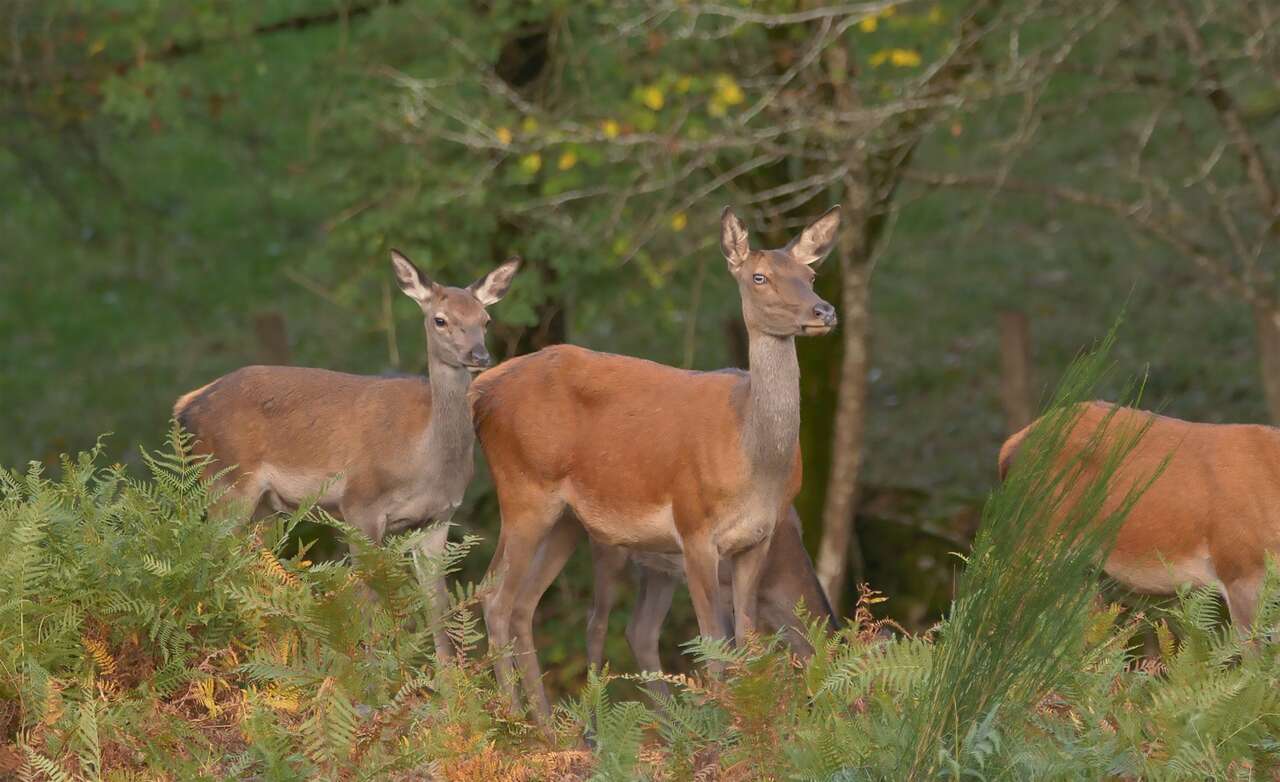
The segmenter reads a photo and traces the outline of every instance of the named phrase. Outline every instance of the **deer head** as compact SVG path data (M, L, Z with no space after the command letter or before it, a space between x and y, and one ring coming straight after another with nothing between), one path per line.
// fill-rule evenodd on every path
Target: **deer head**
M813 268L824 259L833 247L839 224L839 206L835 206L808 226L792 241L781 249L757 250L750 249L746 227L728 206L723 212L721 244L730 272L738 283L745 323L749 332L781 337L827 334L837 322L835 308L814 292L813 283L816 276Z
M417 303L423 312L429 355L447 365L478 372L490 366L492 360L485 344L485 331L490 318L485 308L500 301L507 292L521 261L514 256L466 288L447 287L432 281L403 253L392 249L391 256L397 280L403 292Z

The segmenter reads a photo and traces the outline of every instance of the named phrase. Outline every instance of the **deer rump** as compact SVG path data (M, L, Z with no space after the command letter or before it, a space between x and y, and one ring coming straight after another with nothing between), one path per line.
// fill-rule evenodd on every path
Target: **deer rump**
M1066 440L1060 463L1082 452L1109 413L1116 412L1107 429L1126 430L1150 424L1149 429L1124 459L1111 482L1103 513L1115 510L1130 489L1153 476L1167 457L1168 463L1135 504L1121 526L1104 568L1107 574L1130 589L1147 594L1172 594L1182 585L1217 587L1226 601L1233 621L1243 628L1253 623L1267 554L1280 554L1280 430L1262 425L1196 423L1102 402L1080 404L1077 418ZM1003 479L1013 465L1028 433L1037 421L1007 439L999 454L999 473ZM1098 464L1086 462L1082 482L1097 476ZM1099 460L1105 452L1105 444L1096 456Z

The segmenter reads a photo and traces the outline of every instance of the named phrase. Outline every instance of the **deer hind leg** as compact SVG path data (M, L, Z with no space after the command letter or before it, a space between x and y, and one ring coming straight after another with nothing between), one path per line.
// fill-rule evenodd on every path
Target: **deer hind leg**
M511 621L517 665L528 699L544 726L552 713L541 681L541 673L533 636L533 617L541 598L560 573L577 546L582 529L575 519L564 514L543 541L525 578L523 587L513 607Z
M260 520L272 512L264 501L269 489L254 473L245 473L235 470L215 478L220 471L220 466L215 462L211 462L204 470L205 478L213 481L210 490L210 501L208 507L208 514L210 519L237 519L251 522Z
M677 585L676 577L658 570L641 566L640 571L640 583L636 603L626 629L626 638L641 671L661 673L661 666L659 643L662 626L669 612ZM665 681L652 681L645 684L652 694L669 697L670 691Z
M591 550L593 573L593 603L587 625L587 660L589 666L598 670L603 667L605 642L607 636L609 616L616 599L618 585L622 578L629 556L625 548L591 541Z
M487 575L497 581L483 598L483 610L491 650L495 651L494 666L497 683L513 708L517 707L518 700L512 660L505 650L512 640L511 626L514 610L532 562L529 552L537 552L564 510L564 502L549 492L530 491L518 493L508 483L498 482L499 499L502 516L502 526L498 546ZM525 683L526 688L542 688L539 681Z
M432 629L437 664L446 664L454 660L455 650L445 628L445 621L449 608L449 597L443 565L443 558L446 548L450 523L448 519L441 519L431 526L413 553L413 562L415 573L426 595L428 608L428 618Z

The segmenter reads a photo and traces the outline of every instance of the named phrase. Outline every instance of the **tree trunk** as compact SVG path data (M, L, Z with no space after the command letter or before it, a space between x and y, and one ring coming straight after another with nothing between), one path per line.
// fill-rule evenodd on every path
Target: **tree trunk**
M1031 422L1033 415L1031 368L1031 347L1028 318L1025 312L1015 310L1000 312L1001 368L1001 398L1005 417L1006 433L1010 435L1021 430Z
M831 468L832 434L834 430L842 359L842 337L838 332L828 337L797 339L797 352L801 370L801 420L800 441L803 460L803 482L801 491L794 502L802 522L806 547L811 553L819 550L823 533L822 523ZM815 292L828 302L839 303L842 296L842 264L834 257L827 261L819 271L815 284Z
M1255 329L1261 376L1271 424L1280 425L1280 310L1268 303L1255 303L1254 308Z
M832 438L830 474L823 511L823 532L816 565L818 577L838 615L841 611L841 598L848 574L860 581L864 575L862 558L854 528L859 472L862 460L869 362L870 311L869 304L870 266L867 262L866 222L856 213L849 216L849 224L842 230L840 244L842 271L841 300L842 309L840 330L843 350Z

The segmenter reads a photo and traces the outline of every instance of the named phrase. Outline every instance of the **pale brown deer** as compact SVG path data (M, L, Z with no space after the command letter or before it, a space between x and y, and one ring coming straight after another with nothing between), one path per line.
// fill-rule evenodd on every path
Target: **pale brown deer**
M478 379L470 391L478 434L495 482L501 510L501 532L490 570L498 582L483 598L490 643L500 650L517 638L516 654L529 703L543 715L548 710L527 616L513 629L514 612L523 594L540 595L562 567L573 546L542 547L548 536L579 522L597 543L681 555L701 634L724 638L730 631L721 614L719 563L725 557L732 563L733 636L740 640L754 629L758 583L775 525L800 488L801 466L797 436L800 422L799 372L794 337L829 333L836 323L835 309L813 291L814 266L829 253L838 231L839 208L829 210L782 250L752 250L743 223L726 207L721 220L721 246L738 287L749 340L749 371L693 372L562 344L508 361ZM495 674L512 704L518 703L510 656L496 657Z
M676 587L684 578L683 564L677 555L633 550L592 542L592 560L594 577L593 602L587 629L588 665L602 667L609 616L628 562L634 563L639 573L636 601L625 631L628 643L641 670L655 672L662 671L659 650L660 631L670 608ZM838 631L840 624L819 581L803 541L800 517L791 507L775 528L759 583L758 606L760 625L765 632L784 631L784 636L795 653L806 658L814 652L805 635L805 625L794 609L802 601L808 615L826 620L829 632ZM719 574L722 599L727 601L732 584L732 570L723 563ZM650 689L666 694L668 688L660 681L649 682Z
M1258 425L1195 423L1102 402L1082 403L1059 460L1065 461L1083 454L1090 459L1080 480L1088 481L1096 472L1107 448L1088 448L1091 439L1113 410L1115 414L1105 431L1132 431L1149 423L1149 428L1124 459L1112 480L1104 513L1112 512L1132 488L1158 475L1133 506L1124 521L1104 567L1107 574L1130 589L1147 594L1173 594L1181 585L1212 586L1223 595L1233 622L1244 631L1253 623L1268 554L1280 555L1280 429ZM1007 439L999 454L999 471L1003 479L1035 422ZM1156 475L1167 456L1165 470Z
M392 263L400 288L422 308L427 341L428 376L383 377L354 375L320 369L282 366L248 366L232 372L176 400L173 416L194 438L194 451L214 457L207 469L227 485L223 506L238 506L255 515L265 510L286 510L312 499L378 543L388 535L435 523L414 556L436 558L445 548L448 524L473 475L475 435L466 394L474 375L492 363L485 345L487 308L505 296L520 262L514 257L466 288L446 287L431 281L405 255L392 250ZM435 618L437 655L449 658L451 646L437 619L448 601L443 575L435 575L427 586Z

